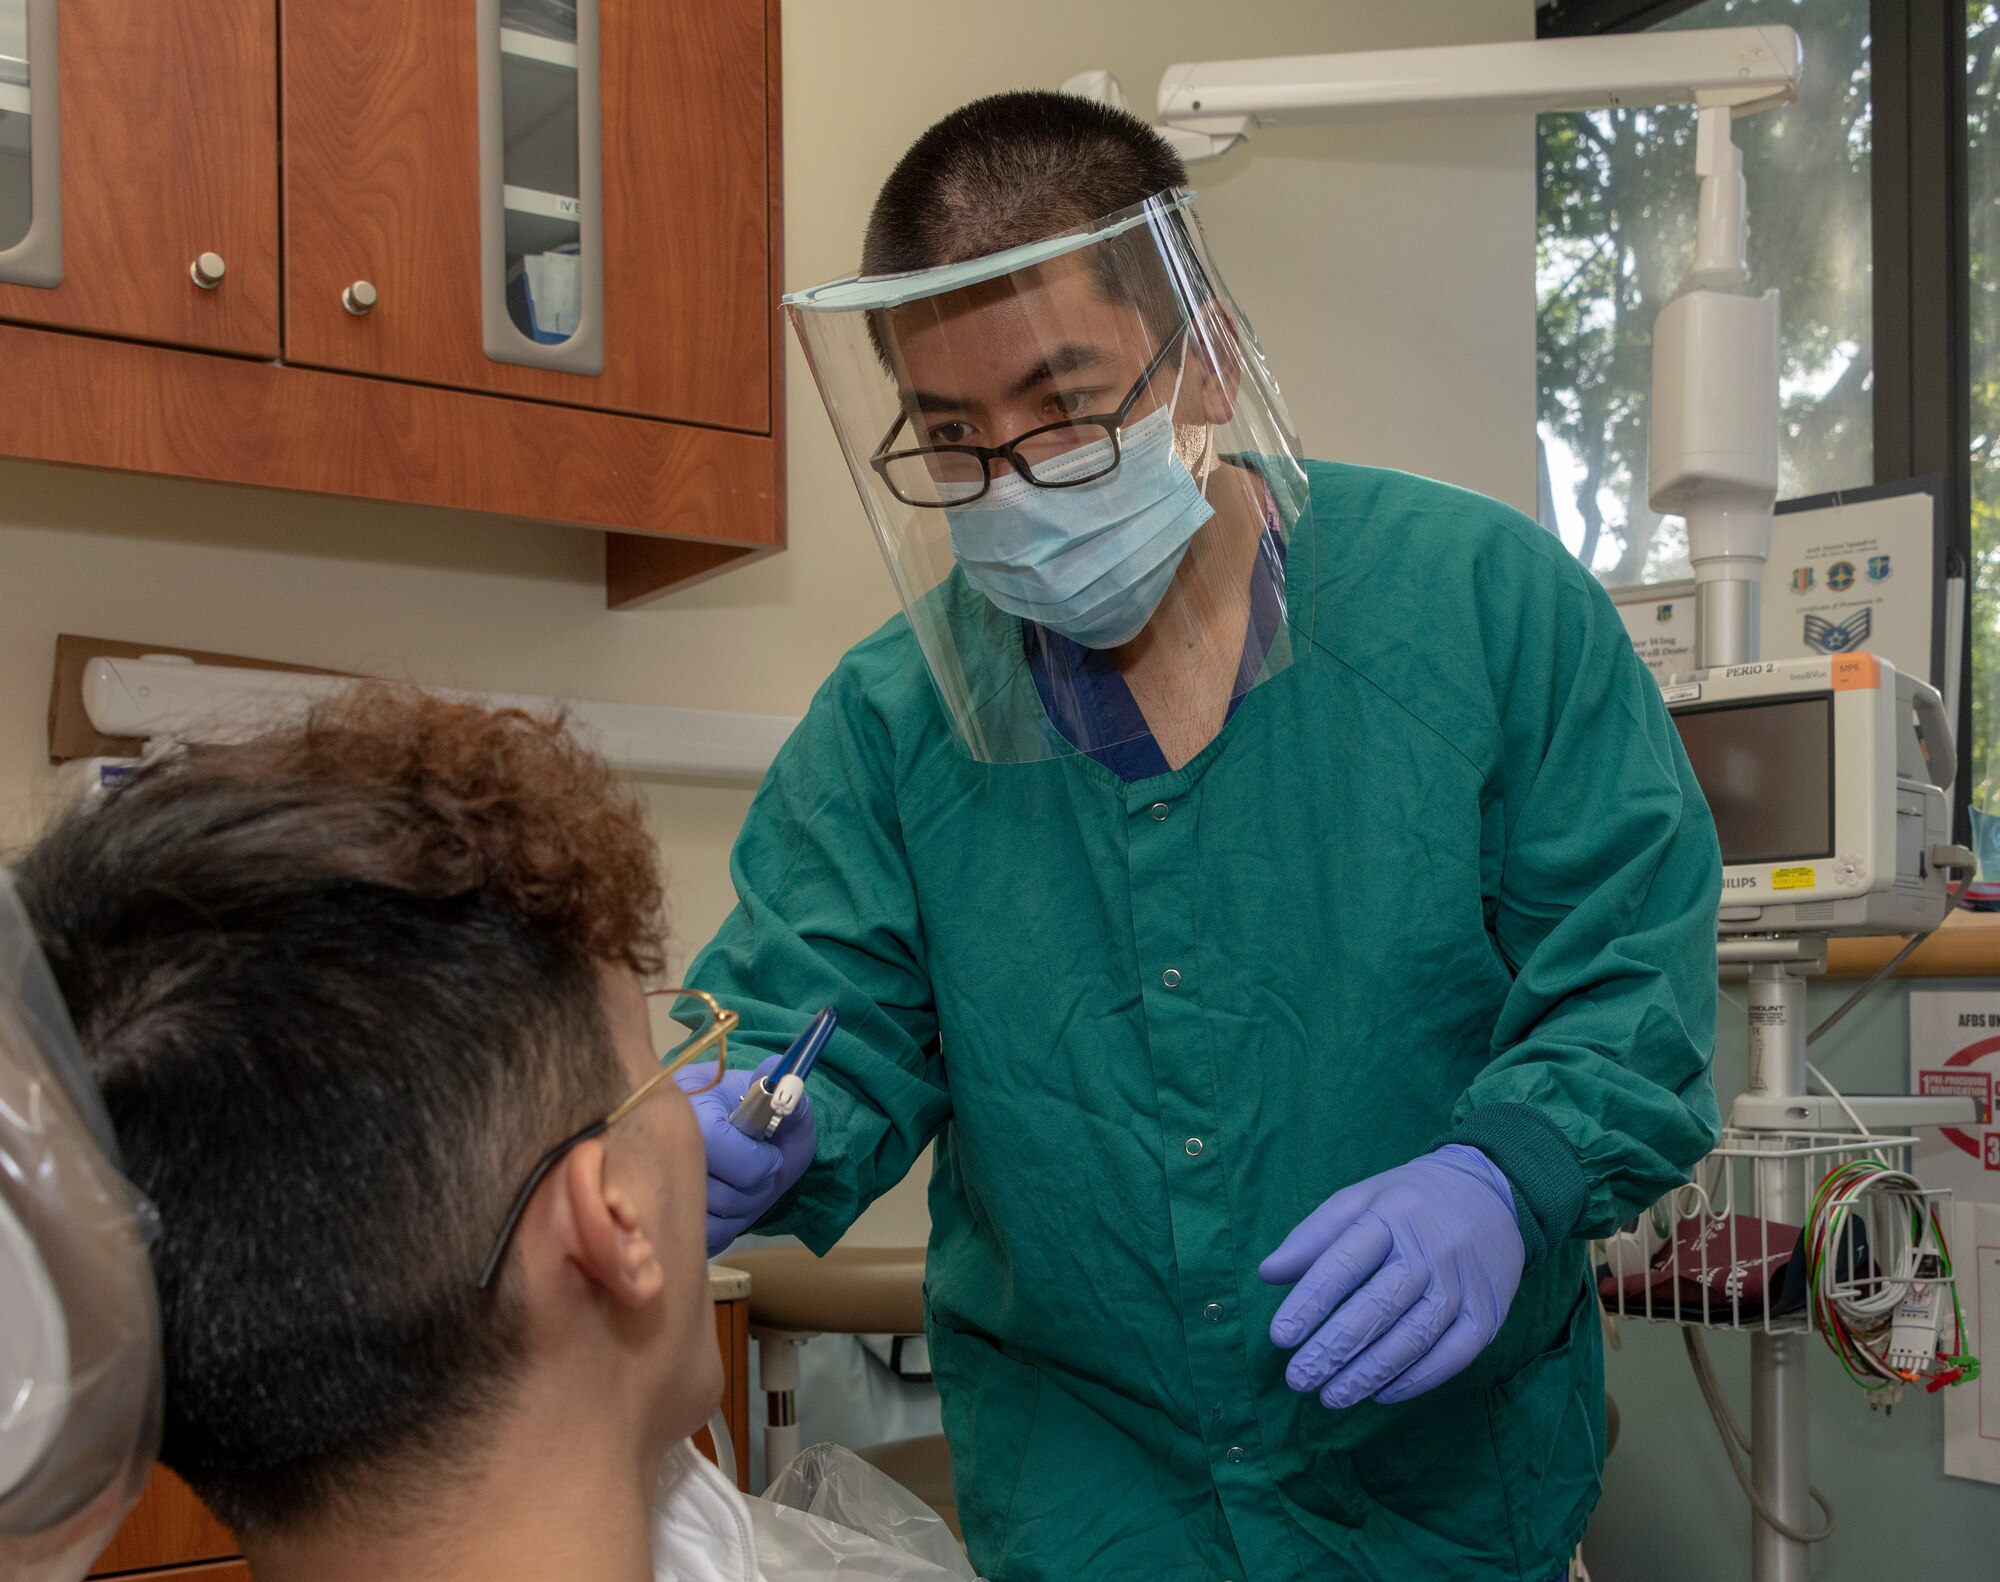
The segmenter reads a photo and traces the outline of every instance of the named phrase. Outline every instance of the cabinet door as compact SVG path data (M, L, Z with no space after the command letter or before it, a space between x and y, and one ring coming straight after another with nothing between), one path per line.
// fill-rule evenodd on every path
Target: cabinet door
M409 0L283 0L286 352L290 362L758 432L770 431L770 305L765 0L598 0L595 91L566 86L592 51L548 38L548 20L577 12L570 0L409 4ZM507 171L504 220L482 229L482 196L494 171L482 171L480 61L483 22L498 18L500 81L512 127L577 126L583 107L596 99L601 199L601 372L530 366L489 356L482 274L530 251L543 258L577 239L575 197L559 189L576 178L573 148Z
M155 1466L140 1500L91 1570L93 1575L186 1565L193 1562L227 1559L240 1552L233 1535L209 1511L184 1482L163 1466ZM200 1573L188 1573L190 1581Z
M272 358L278 354L277 18L267 0L62 0L55 7L53 62L32 47L16 95L59 106L59 246L48 284L22 284L0 266L0 319ZM42 115L0 115L0 166L6 165L7 125L19 125L24 157L49 130ZM219 278L195 279L194 265L205 256L222 264ZM0 0L0 10L31 14L23 0ZM6 171L0 168L0 207L5 207ZM28 199L38 209L50 194L38 191Z

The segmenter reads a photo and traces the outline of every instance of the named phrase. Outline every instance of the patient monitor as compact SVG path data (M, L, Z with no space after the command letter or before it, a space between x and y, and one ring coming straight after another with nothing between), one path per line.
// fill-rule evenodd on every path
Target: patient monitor
M1728 666L1671 682L1662 691L1716 823L1725 872L1718 924L1722 935L1789 933L1820 935L1916 933L1936 927L1949 908L1945 874L1935 855L1951 841L1947 788L1955 775L1954 751L1942 701L1935 689L1872 654L1855 653Z

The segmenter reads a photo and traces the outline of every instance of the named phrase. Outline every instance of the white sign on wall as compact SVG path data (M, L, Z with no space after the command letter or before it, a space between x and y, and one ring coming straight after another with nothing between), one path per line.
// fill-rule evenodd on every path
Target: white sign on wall
M1937 562L1936 507L1930 493L1896 493L1782 511L1774 518L1771 552L1763 571L1761 657L1776 660L1864 650L1891 661L1900 672L1937 683L1935 641L1941 569Z
M1690 582L1619 591L1614 596L1637 653L1659 682L1671 676L1695 669L1695 585Z
M1995 1090L2000 1087L2000 991L1914 989L1909 993L1910 1091L1915 1094L1972 1098L1979 1108L1980 1122L1966 1126L1919 1128L1914 1172L1927 1188L1950 1188L1958 1201L2000 1203L2000 1125L1993 1125Z
M1949 1226L1954 1281L1965 1324L1966 1348L1986 1364L1977 1378L1945 1390L1945 1472L1954 1476L2000 1484L2000 1126L1993 1125L1995 1089L2000 1087L2000 991L1914 989L1909 993L1911 1093L1971 1098L1979 1108L1980 1121L1962 1127L1918 1127L1913 1173L1926 1189L1949 1188L1954 1195ZM1949 1328L1954 1318L1948 1310L1939 1343L1949 1352L1958 1338Z
M1771 548L1762 573L1759 658L1776 660L1866 650L1950 693L1939 679L1945 635L1941 524L1932 487L1920 481L1784 503L1773 519ZM1658 680L1695 669L1695 583L1685 581L1611 590L1636 650Z
M2000 1206L1983 1203L1955 1203L1952 1221L1953 1271L1964 1316L1968 1349L1985 1364L1978 1378L1944 1391L1946 1474L2000 1485Z

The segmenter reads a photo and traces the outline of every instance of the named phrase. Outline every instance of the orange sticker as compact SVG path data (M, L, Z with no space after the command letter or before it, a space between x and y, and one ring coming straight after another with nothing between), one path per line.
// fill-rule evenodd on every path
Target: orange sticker
M1831 664L1832 686L1835 691L1866 689L1878 689L1880 685L1880 666L1876 657L1865 652L1833 656Z

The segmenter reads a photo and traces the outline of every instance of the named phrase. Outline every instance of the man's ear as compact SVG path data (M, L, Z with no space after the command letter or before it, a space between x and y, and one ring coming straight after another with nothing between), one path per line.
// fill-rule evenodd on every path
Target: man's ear
M607 1168L607 1152L601 1139L592 1139L573 1150L562 1162L558 1187L563 1196L566 1251L569 1261L621 1305L637 1308L656 1297L664 1287L664 1272L648 1228L643 1224L631 1194L612 1180Z
M1240 382L1243 355L1235 320L1220 301L1210 301L1194 316L1188 332L1194 344L1189 369L1199 377L1197 392L1203 421L1216 427L1233 419Z

